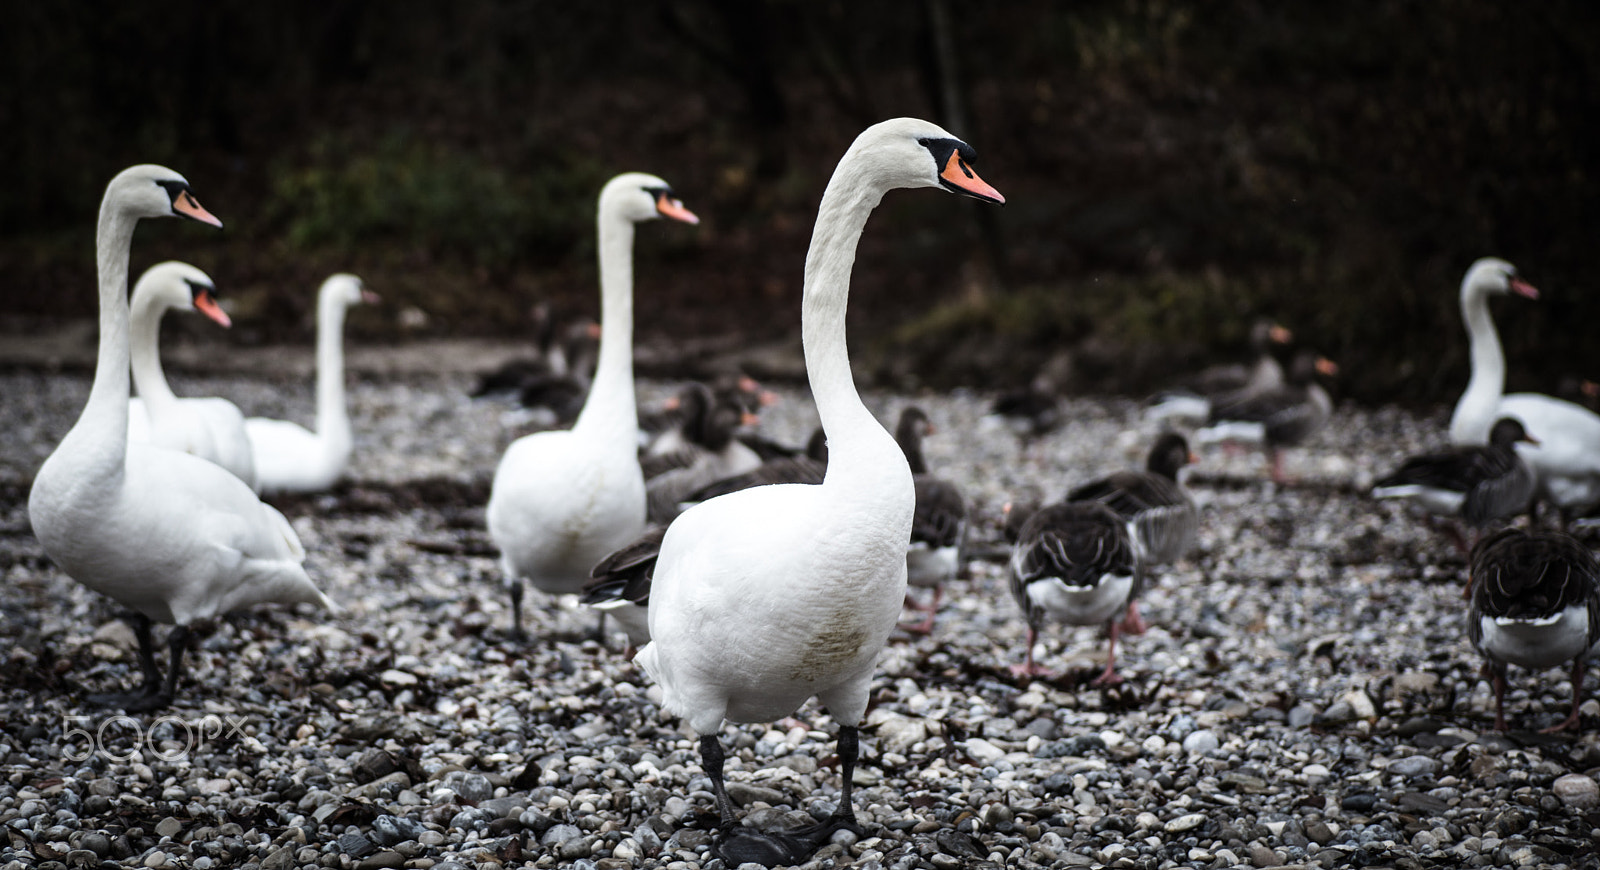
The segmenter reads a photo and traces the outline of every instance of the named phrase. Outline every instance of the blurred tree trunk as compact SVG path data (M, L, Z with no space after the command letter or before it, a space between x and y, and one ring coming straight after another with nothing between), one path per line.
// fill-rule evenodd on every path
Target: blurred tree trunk
M923 24L920 51L922 78L940 124L965 141L980 137L971 120L966 90L961 72L949 0L923 0ZM1004 246L995 206L965 200L962 210L964 217L964 257L960 270L962 299L968 303L978 303L1004 288Z

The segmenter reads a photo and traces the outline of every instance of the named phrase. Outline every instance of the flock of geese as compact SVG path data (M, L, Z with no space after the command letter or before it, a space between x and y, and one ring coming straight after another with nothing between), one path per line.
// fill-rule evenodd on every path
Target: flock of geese
M486 514L520 632L524 584L550 594L574 594L624 626L641 668L662 688L663 708L695 730L722 822L716 853L731 863L798 863L855 820L849 791L875 662L908 605L927 612L910 630L930 631L945 583L956 576L967 516L960 491L929 472L920 444L933 425L920 410L907 408L892 436L864 405L852 380L844 316L857 243L874 208L889 189L932 187L998 204L1005 198L975 173L973 148L930 122L898 118L867 128L845 152L824 192L806 260L801 320L805 366L821 425L804 453L766 457L732 436L761 401L751 384L688 388L678 397L675 426L643 453L632 371L632 249L636 224L661 219L698 222L658 176L627 172L604 185L597 210L602 301L592 376L576 393L558 386L576 361L513 388L558 396L571 428L538 432L512 442L496 470ZM173 701L192 622L262 602L310 603L337 610L303 570L304 549L290 524L259 493L326 489L342 474L352 445L344 404L340 332L347 307L376 300L353 275L334 275L320 289L316 432L279 420L248 418L223 398L177 398L163 378L156 345L160 318L167 309L195 310L226 326L209 277L180 262L154 266L127 292L129 248L138 219L177 216L220 227L176 171L144 164L118 173L105 190L97 232L100 337L93 387L80 417L36 475L27 509L45 551L70 577L132 610L144 682L134 693L90 696L89 703L142 712ZM1600 417L1580 406L1538 394L1503 395L1504 361L1487 307L1491 295L1537 293L1503 260L1475 263L1462 283L1462 306L1472 345L1473 378L1452 419L1449 448L1410 460L1376 486L1374 496L1407 498L1480 531L1504 525L1475 544L1470 559L1468 634L1493 677L1500 728L1507 664L1538 668L1573 662L1574 709L1558 729L1576 725L1585 657L1600 636L1600 571L1588 549L1565 533L1567 521L1600 503ZM1188 438L1169 430L1152 445L1146 468L1113 473L1040 508L1008 507L1009 585L1029 625L1021 677L1043 674L1033 649L1046 622L1108 627L1108 661L1095 683L1115 683L1118 634L1144 630L1137 599L1151 572L1192 552L1200 518L1178 477L1192 458ZM779 832L740 825L723 782L723 722L768 722L790 715L814 695L838 723L843 792L835 816L805 830ZM1187 394L1162 396L1149 413L1169 426L1188 425L1196 442L1251 440L1265 447L1274 480L1284 480L1280 452L1324 425L1332 406L1318 379L1334 370L1324 359L1302 351L1285 369L1275 355L1290 336L1263 323L1253 365L1211 375ZM165 676L156 661L151 623L172 623ZM1539 504L1554 509L1563 530L1540 529ZM908 597L908 585L931 589L925 604ZM1524 513L1531 530L1509 524Z

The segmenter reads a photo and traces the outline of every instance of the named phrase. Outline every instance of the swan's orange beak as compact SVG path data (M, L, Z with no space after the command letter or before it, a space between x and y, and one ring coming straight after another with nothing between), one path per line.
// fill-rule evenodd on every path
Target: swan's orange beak
M1514 276L1510 278L1509 285L1512 292L1530 299L1535 300L1539 299L1539 291L1529 283L1518 277Z
M381 302L381 296L373 291L364 289L361 292L361 301L365 304L377 304Z
M699 222L699 218L693 213L683 206L680 200L672 196L667 192L663 192L657 196L656 205L658 212L664 217L696 226Z
M981 179L961 157L958 150L953 149L939 177L952 188L981 200L1003 204L1005 199L996 189Z
M202 290L194 296L193 302L195 309L208 318L225 328L231 327L231 319L219 306L213 293L208 290Z
M1336 363L1326 358L1319 357L1315 364L1315 368L1318 373L1327 376L1334 376L1338 374L1339 368Z
M220 228L223 226L222 222L203 207L193 195L185 188L173 198L172 207L177 214Z
M1292 340L1292 332L1287 328L1277 324L1273 324L1269 330L1269 337L1272 342L1279 344L1289 344Z

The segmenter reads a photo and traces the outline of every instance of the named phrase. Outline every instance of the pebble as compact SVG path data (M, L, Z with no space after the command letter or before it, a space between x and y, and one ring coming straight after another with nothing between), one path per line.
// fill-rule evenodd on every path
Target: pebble
M1551 784L1551 791L1565 806L1575 809L1590 809L1600 804L1600 784L1593 778L1583 774L1571 773L1559 777Z

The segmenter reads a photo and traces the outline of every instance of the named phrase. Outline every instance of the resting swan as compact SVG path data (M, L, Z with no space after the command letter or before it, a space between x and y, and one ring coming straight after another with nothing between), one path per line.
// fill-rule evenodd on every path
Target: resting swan
M365 289L360 278L339 272L324 280L318 294L316 413L315 433L291 421L254 417L245 421L262 492L316 492L332 487L346 469L352 448L352 433L345 405L345 395L342 332L347 309L354 304L379 302L378 295Z
M897 188L940 187L995 203L1004 198L971 170L972 148L930 122L899 118L869 127L850 146L825 189L806 262L802 310L802 338L808 377L829 447L829 464L822 485L766 485L718 497L686 510L666 531L652 581L648 619L652 640L635 659L663 689L662 709L685 719L700 737L702 762L714 788L722 825L715 852L731 866L744 862L800 864L837 829L855 825L850 791L858 744L858 726L865 712L876 659L897 622L906 589L906 553L915 505L912 475L902 450L863 404L853 383L846 344L845 315L852 265L863 226L886 191ZM788 716L814 694L838 723L843 789L835 816L812 829L779 834L739 827L723 778L724 755L718 735L724 721L765 722Z
M219 397L177 398L164 377L159 354L160 319L168 309L197 311L226 328L232 323L216 303L214 282L202 271L185 263L168 261L149 268L136 283L132 295L130 352L133 384L140 397L129 400L129 442L149 443L198 456L222 466L256 490L257 484L254 460L242 413L234 403Z
M1518 443L1517 452L1537 476L1537 497L1555 504L1564 522L1576 512L1600 503L1600 415L1576 404L1538 393L1504 394L1505 360L1488 307L1489 296L1513 293L1537 300L1538 291L1521 278L1510 263L1496 258L1483 258L1472 264L1461 285L1461 309L1470 340L1471 374L1468 385L1456 406L1450 424L1450 441L1461 446L1487 444L1491 425L1502 416L1519 420L1536 443Z
M166 706L174 697L191 622L262 602L306 602L335 607L312 583L301 565L305 552L283 514L261 502L245 483L214 464L191 455L151 445L128 442L129 360L129 309L126 291L128 254L136 221L145 217L184 216L218 227L222 224L194 199L183 177L164 167L142 164L123 171L110 182L101 206L97 234L100 324L98 356L92 390L80 418L38 472L29 497L29 522L47 553L73 579L133 610L145 682L141 693L93 697L92 702L146 711ZM149 627L152 620L175 624L169 638L171 662L164 682L155 660Z
M599 196L598 223L602 309L599 360L587 399L572 430L538 432L518 439L508 447L495 473L486 513L488 531L502 554L502 565L513 608L513 633L520 637L523 579L549 594L579 593L593 566L608 554L634 539L645 529L646 489L637 455L638 427L632 368L632 252L635 223L665 217L693 224L699 220L677 200L664 180L644 173L625 173L607 183Z

